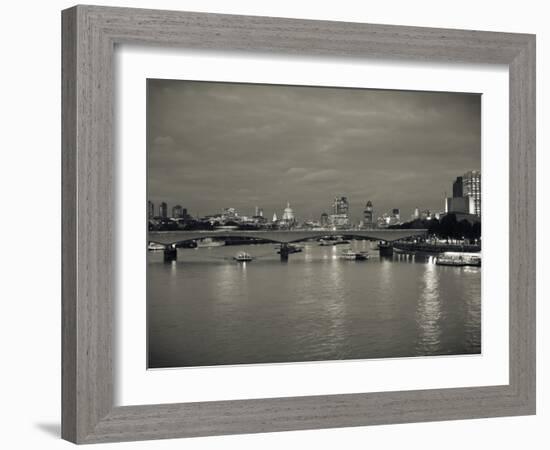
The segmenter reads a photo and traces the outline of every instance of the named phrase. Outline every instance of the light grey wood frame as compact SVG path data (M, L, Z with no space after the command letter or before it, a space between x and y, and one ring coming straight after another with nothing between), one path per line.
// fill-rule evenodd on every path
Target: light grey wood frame
M62 437L76 443L86 443L307 429L535 414L535 39L533 35L320 21L88 6L76 6L62 12L62 203L63 207L62 288ZM113 203L113 54L115 44L134 43L202 49L232 50L358 58L369 57L430 61L505 64L509 67L510 97L510 341L509 384L498 386L227 401L114 407L112 363L114 280L112 207Z

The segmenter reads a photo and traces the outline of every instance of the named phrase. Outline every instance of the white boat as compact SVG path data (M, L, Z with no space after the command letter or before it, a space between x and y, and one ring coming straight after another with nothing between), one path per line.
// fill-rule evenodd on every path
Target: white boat
M341 259L352 260L368 260L370 257L368 253L366 252L354 252L353 250L349 249L344 251L340 254Z
M198 240L197 243L197 248L203 248L218 247L226 245L224 240L217 240L210 238L203 238L205 239Z
M249 254L245 252L238 252L233 258L235 261L240 262L248 262L253 260L253 257Z
M481 253L454 252L445 252L436 258L435 264L440 265L460 267L467 266L472 266L481 267Z

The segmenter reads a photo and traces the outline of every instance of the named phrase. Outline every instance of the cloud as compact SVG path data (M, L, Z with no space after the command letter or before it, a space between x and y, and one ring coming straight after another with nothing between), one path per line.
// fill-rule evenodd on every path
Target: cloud
M353 217L358 220L366 200L372 200L379 212L395 207L408 211L417 207L438 210L443 208L443 192L449 191L454 178L471 169L480 169L481 129L481 103L479 95L447 93L372 90L164 80L148 80L148 197L152 200L185 205L191 211L216 211L225 206L233 206L250 213L257 203L267 211L280 211L289 199L300 217L316 217L324 210L328 210L335 195L349 195Z

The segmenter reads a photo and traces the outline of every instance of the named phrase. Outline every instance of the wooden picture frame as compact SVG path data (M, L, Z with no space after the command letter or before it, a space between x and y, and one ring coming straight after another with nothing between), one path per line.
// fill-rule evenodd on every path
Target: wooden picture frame
M62 260L62 438L77 443L87 443L279 431L535 414L535 39L534 35L320 21L88 6L76 6L62 12L62 176L63 233ZM422 61L504 64L509 67L510 105L510 175L509 384L496 386L243 400L113 407L113 311L115 266L112 253L114 228L112 219L114 175L113 100L113 56L115 45L128 43L199 49L234 50L293 54L402 59Z

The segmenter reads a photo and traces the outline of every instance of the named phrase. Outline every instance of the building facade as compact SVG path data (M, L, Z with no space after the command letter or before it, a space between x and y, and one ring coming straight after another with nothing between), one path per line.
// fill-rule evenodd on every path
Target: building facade
M393 222L398 223L400 222L400 210L397 208L393 208L392 211L391 216Z
M372 228L375 226L374 215L374 210L372 202L369 200L366 204L365 209L363 213L363 227L368 228Z
M472 214L481 217L481 175L479 171L472 170L457 178L453 183L453 196L445 198L445 212L449 213Z
M168 216L168 207L166 202L162 202L159 207L159 216L162 218L167 218Z
M463 178L461 177L457 177L455 181L453 183L453 188L452 186L453 192L453 198L463 197Z
M180 205L175 205L172 209L172 217L175 218L184 218L184 208Z
M291 207L289 202L287 202L287 205L283 212L282 220L287 223L294 223L295 219L294 211Z
M343 196L341 197L337 197L334 199L333 206L333 214L336 215L349 215L349 203L347 197Z
M445 212L448 213L475 214L473 213L474 207L474 202L473 198L469 197L450 197L446 199Z
M473 198L473 209L469 212L476 215L480 217L481 215L481 175L479 171L470 171L463 175L462 179L463 187L463 196Z
M338 228L343 228L348 227L350 223L349 218L347 214L333 214L328 216L330 226Z

